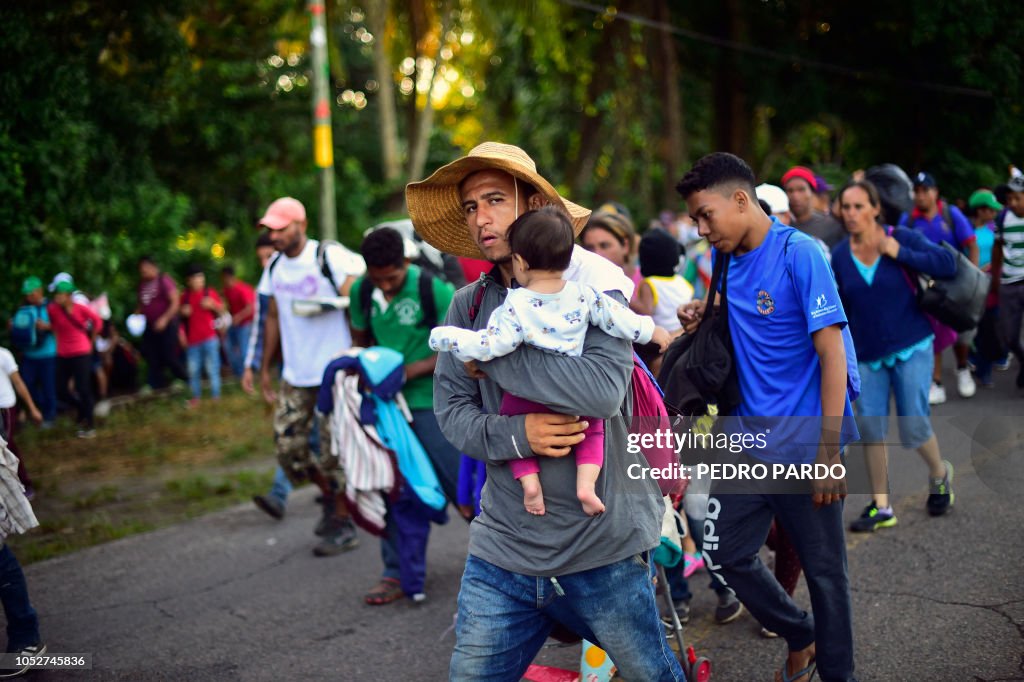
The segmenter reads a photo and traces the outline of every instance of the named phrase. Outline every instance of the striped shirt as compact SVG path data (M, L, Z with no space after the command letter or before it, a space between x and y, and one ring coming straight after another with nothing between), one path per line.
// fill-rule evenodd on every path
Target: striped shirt
M1003 227L1000 233L1003 243L1003 256L1004 260L1001 277L1001 283L1006 284L1024 282L1024 217L1019 217L1012 211L1006 209L1005 213Z

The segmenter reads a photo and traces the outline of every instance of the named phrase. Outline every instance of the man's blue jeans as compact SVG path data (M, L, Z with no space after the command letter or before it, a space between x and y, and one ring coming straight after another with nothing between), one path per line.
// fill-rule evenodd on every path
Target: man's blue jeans
M188 347L186 352L189 381L193 398L198 400L201 396L201 377L204 369L210 381L211 396L215 398L220 397L221 391L220 362L220 346L218 337L214 336L206 341Z
M15 652L38 643L40 639L37 615L29 600L25 578L18 560L5 543L0 551L0 597L7 622L7 652Z
M252 327L252 322L241 325L233 325L227 329L225 341L225 352L234 375L240 377L244 370L244 360L248 345L249 338Z
M277 500L282 506L286 508L288 498L293 489L293 486L282 468L279 464L275 469L274 477L271 488L269 492L269 496ZM314 456L319 456L320 450L319 427L319 416L314 415L314 428L310 429L309 443L310 449Z
M457 640L451 663L450 678L452 682L518 681L543 645L556 621L607 651L624 679L654 682L671 680L685 682L685 678L677 659L668 647L655 602L655 592L647 555L638 555L605 566L552 579L512 573L469 554L460 588L456 626Z
M57 401L56 396L56 357L42 358L23 357L20 363L20 374L38 408L42 414L45 422L53 422L56 416Z
M826 682L854 680L854 660L851 605L841 502L815 509L810 494L767 494L756 492L745 494L718 494L713 488L704 524L703 551L708 569L718 581L731 588L760 624L786 640L790 651L800 650L815 643L818 675ZM812 604L813 616L797 606L759 558L758 552L766 540L773 517L777 518L791 538L803 567Z

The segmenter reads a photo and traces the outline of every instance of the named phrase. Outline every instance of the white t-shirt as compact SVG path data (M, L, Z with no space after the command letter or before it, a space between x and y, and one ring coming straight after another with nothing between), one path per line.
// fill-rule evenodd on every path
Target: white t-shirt
M562 279L593 287L600 292L621 291L626 301L631 300L635 286L634 282L624 274L621 268L603 257L589 251L579 245L575 245L573 250L569 267L563 273Z
M8 349L0 347L0 409L9 408L15 406L17 398L10 376L14 373L18 371L18 366L14 357Z
M677 310L679 306L691 301L694 296L694 287L681 276L677 274L672 277L651 276L645 279L652 289L654 301L654 309L651 315L655 323L670 332L675 332L683 327L677 316Z
M303 251L294 259L282 254L277 258L271 276L270 267L276 260L270 260L262 275L257 288L258 293L274 297L276 301L284 366L283 378L288 384L298 387L315 387L321 385L324 369L335 355L351 346L351 335L344 311L331 311L309 317L298 316L293 312L292 301L298 300L339 295L321 272L316 257L318 240L308 239ZM365 264L360 256L340 246L329 246L326 251L326 260L337 285L341 286L348 276L358 277L365 272Z

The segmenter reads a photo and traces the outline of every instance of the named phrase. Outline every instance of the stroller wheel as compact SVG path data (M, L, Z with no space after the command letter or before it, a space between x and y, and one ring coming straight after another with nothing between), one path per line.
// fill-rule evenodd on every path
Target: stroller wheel
M711 677L711 663L709 659L701 657L696 660L691 666L690 673L688 677L690 682L708 682Z

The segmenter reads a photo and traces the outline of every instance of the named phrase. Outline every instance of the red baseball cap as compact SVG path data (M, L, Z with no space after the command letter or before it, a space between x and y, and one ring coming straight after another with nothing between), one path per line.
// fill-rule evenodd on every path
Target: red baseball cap
M306 212L302 203L292 197L283 197L272 202L259 222L259 226L275 230L284 229L294 222L306 222Z
M789 170L782 176L781 183L783 187L792 179L801 179L808 183L812 191L817 191L817 180L814 173L808 168L803 166L795 166Z

